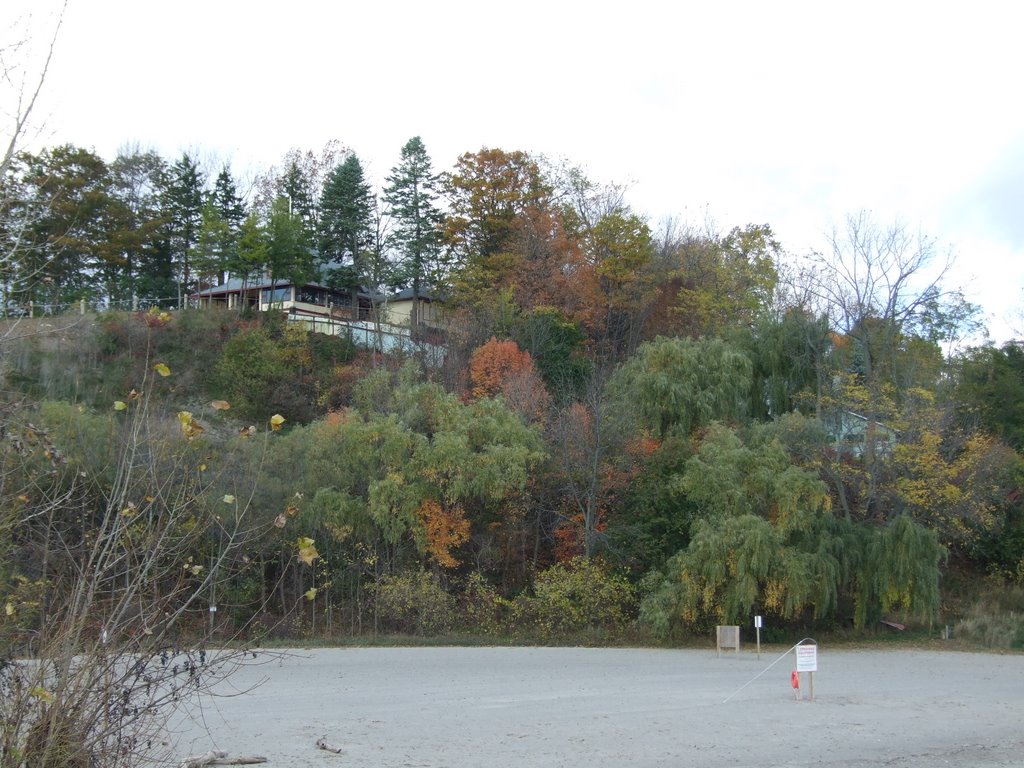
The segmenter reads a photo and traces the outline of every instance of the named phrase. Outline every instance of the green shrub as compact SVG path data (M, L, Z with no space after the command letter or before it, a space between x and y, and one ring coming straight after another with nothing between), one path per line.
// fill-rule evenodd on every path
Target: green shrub
M466 631L488 635L499 635L507 630L513 607L512 602L502 597L495 588L479 572L474 572L468 578L460 599L460 622Z
M533 596L522 596L517 599L517 611L522 619L533 624L543 634L548 636L587 629L620 629L631 619L636 607L635 589L623 576L615 574L603 562L577 557L567 562L554 565L537 575L534 582Z
M436 576L424 570L419 570L384 577L372 587L378 621L383 631L423 636L443 634L451 631L456 614L455 600L441 585Z

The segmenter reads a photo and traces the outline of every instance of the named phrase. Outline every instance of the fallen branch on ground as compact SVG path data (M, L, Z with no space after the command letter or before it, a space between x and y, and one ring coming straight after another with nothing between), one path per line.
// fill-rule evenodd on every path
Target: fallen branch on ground
M211 765L240 765L264 763L267 762L267 758L262 756L240 756L229 759L227 751L217 750L212 750L201 755L192 756L185 759L178 768L200 768Z
M341 754L343 750L339 747L333 745L326 741L326 737L322 737L316 741L317 748L331 752Z

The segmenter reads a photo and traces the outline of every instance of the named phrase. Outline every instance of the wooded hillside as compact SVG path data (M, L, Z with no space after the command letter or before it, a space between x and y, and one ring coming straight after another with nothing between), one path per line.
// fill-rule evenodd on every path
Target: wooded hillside
M422 142L412 138L377 196L351 152L294 153L259 181L247 206L225 167L210 186L187 154L172 165L152 153L123 155L108 163L85 150L67 146L19 157L5 180L3 288L10 313L149 303L154 309L57 318L9 319L3 337L2 624L7 643L41 631L68 576L94 568L98 540L120 550L100 577L109 607L139 577L132 552L177 537L159 578L148 574L132 597L141 616L175 590L190 589L185 624L220 635L484 632L549 638L584 629L679 636L763 614L772 627L874 627L882 616L923 623L941 618L944 574L951 571L1019 583L1024 576L1024 536L1020 506L1021 361L1018 347L963 347L963 338L977 331L977 310L943 285L944 265L933 242L857 213L834 235L831 252L800 259L787 252L764 223L720 231L666 226L655 233L614 187L599 186L574 168L495 148L464 154L447 173L435 173ZM227 276L269 274L298 282L329 262L332 280L379 294L408 287L442 297L445 309L444 364L362 350L344 336L323 336L276 314L189 309L188 295Z

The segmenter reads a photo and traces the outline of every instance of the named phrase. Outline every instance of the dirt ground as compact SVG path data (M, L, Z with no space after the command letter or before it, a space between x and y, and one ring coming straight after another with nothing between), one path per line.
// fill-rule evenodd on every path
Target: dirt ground
M819 648L813 702L807 700L809 677L804 673L803 700L797 701L789 679L796 660L782 648L717 656L715 651L548 648L422 648L301 650L239 670L219 688L225 696L207 700L195 720L181 725L176 750L179 758L213 749L267 756L269 766L407 767L556 766L560 768L770 766L894 766L898 768L1024 766L1024 655L895 650L833 650ZM320 736L344 749L340 755L315 748ZM243 695L230 695L259 684Z

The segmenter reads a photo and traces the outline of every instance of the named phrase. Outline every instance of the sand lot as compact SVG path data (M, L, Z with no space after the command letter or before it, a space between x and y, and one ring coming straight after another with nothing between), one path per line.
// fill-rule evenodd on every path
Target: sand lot
M265 681L246 695L205 700L201 718L182 726L177 752L180 757L216 748L268 757L268 766L407 767L556 766L561 768L768 766L1024 766L1024 656L900 650L830 650L823 646L818 653L814 702L796 700L789 681L795 658L790 654L753 682L785 649L717 656L714 651L550 648L427 648L297 650L284 658L239 670L220 688L224 693ZM314 748L321 735L345 750L340 755Z

